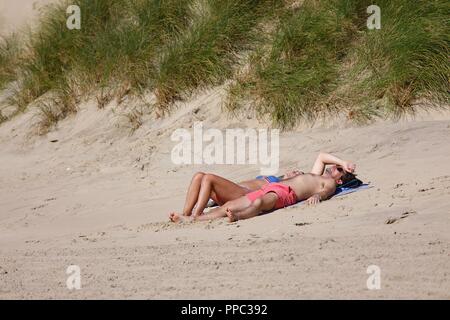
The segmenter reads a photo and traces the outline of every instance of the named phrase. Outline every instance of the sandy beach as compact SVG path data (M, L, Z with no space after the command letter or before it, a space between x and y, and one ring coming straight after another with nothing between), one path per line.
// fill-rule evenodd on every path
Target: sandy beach
M182 209L186 189L193 174L198 171L213 172L237 182L260 174L257 165L174 165L169 155L175 143L169 138L176 128L188 128L200 120L206 128L259 128L255 119L240 121L222 115L221 108L222 91L217 89L198 95L171 115L159 121L148 120L132 135L116 106L100 110L90 102L81 106L78 114L59 123L58 128L43 136L36 135L32 124L39 118L30 111L2 124L0 128L1 149L0 186L0 299L21 298L114 298L187 299L244 298L267 299L355 298L446 299L450 297L449 253L450 171L447 163L450 153L450 116L445 113L433 112L419 116L415 120L381 121L364 127L321 125L280 134L280 170L296 167L304 171L309 170L318 151L327 151L356 162L359 177L370 184L370 189L329 200L313 207L303 206L282 209L253 219L231 223L224 219L212 222L176 225L168 221L168 212ZM66 285L68 265L79 265L81 272L81 290L69 290ZM369 276L366 272L369 265L378 265L381 271L381 290L368 290L366 283Z
M318 152L325 151L356 163L359 178L370 185L369 189L331 199L314 206L303 205L281 209L252 219L230 223L226 219L197 223L174 224L167 219L170 212L182 210L187 188L194 173L199 171L215 173L236 182L251 179L260 174L258 165L177 165L172 162L171 153L176 143L171 140L172 133L181 127L191 131L195 123L223 131L229 128L267 128L267 122L260 122L252 111L233 117L223 109L225 94L222 86L204 90L185 102L177 102L171 114L161 118L143 112L141 126L133 132L129 119L130 111L140 106L126 99L119 107L115 100L100 110L93 98L82 103L77 113L62 120L48 134L38 135L39 114L35 106L0 124L0 299L450 299L450 113L433 110L397 120L380 120L365 126L340 121L336 124L318 122L311 126L302 125L280 134L280 174L294 167L309 172ZM22 2L2 1L0 23L2 31L9 32L23 26L38 14L38 8L51 1ZM72 291L67 285L67 268L74 265L80 267L81 289ZM367 287L368 268L374 265L380 270L380 289L372 290ZM0 105L4 104L5 94L0 92ZM2 111L7 115L8 105Z

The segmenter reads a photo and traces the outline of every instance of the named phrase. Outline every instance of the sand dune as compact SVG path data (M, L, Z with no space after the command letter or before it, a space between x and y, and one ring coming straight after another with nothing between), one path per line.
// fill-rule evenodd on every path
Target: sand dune
M295 167L308 171L319 150L329 151L357 163L359 176L374 187L368 190L329 200L314 207L287 208L249 220L229 224L226 220L177 226L168 222L167 215L170 210L180 210L191 175L197 171L216 172L237 182L258 175L258 166L194 165L176 166L169 159L174 142L169 139L174 129L189 128L195 121L203 121L204 127L223 129L230 127L264 127L250 116L243 120L227 117L220 109L222 90L214 90L199 95L163 120L149 119L131 136L119 109L111 106L99 111L91 102L81 106L78 114L61 122L57 129L44 136L36 136L30 123L38 121L33 110L2 124L0 132L0 298L276 298L450 298L450 235L450 170L448 164L450 153L450 115L434 112L414 120L382 121L363 127L315 126L281 134L280 142L281 169ZM66 267L77 264L81 269L82 289L70 291L66 286ZM378 265L381 270L381 290L368 290L366 285L368 265Z
M170 210L181 210L189 180L196 171L214 172L235 181L249 179L259 174L259 166L193 165L178 166L171 162L170 153L174 143L170 139L171 132L181 127L190 129L195 122L202 121L205 128L264 128L251 113L241 118L231 118L221 111L222 90L216 89L198 95L175 111L171 116L157 120L147 115L142 126L131 135L125 115L129 110L111 105L100 111L92 102L81 105L79 113L60 122L58 128L43 136L37 136L35 124L39 119L34 108L0 125L0 299L115 298L164 299L169 298L192 299L236 298L241 299L381 298L450 299L450 166L450 114L434 112L399 121L381 121L365 127L318 124L309 128L301 127L281 135L281 170L294 167L308 171L318 151L327 151L357 163L359 176L371 185L370 189L330 200L313 207L302 206L284 209L249 220L229 224L225 219L208 223L176 225L167 221ZM24 28L38 16L40 8L52 0L0 0L0 36ZM68 265L79 265L81 272L81 290L69 290L66 285ZM369 265L378 265L381 271L381 290L369 290L366 285Z

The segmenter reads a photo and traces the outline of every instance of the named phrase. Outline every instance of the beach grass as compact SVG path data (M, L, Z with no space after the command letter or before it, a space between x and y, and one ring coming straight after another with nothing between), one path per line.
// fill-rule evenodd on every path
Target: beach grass
M393 1L379 0L377 4L381 10L381 29L369 30L367 24L369 0L316 0L294 1L259 0L133 0L75 0L49 6L39 21L39 25L19 40L14 36L0 39L0 89L11 83L8 102L21 111L37 100L43 114L50 115L48 123L53 123L75 112L81 100L94 96L101 109L115 97L119 100L126 95L155 94L156 102L152 106L161 113L169 111L174 102L188 98L200 90L226 83L228 92L226 102L228 110L236 112L253 109L260 118L270 119L273 125L286 129L291 128L301 122L312 122L319 118L345 114L349 120L368 121L376 117L397 117L413 112L420 101L426 101L426 106L449 107L449 18L450 4L444 0ZM81 8L81 29L68 30L66 9L70 3ZM58 104L56 113L48 106Z

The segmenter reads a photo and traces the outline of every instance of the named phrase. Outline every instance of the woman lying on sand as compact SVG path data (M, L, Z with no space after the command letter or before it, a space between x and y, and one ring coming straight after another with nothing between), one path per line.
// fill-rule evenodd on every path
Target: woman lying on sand
M254 179L236 183L214 174L199 172L194 175L188 190L183 212L183 216L191 216L195 217L201 215L211 199L218 205L222 205L229 201L233 200L245 195L250 192L257 190L269 183L279 182L303 173L297 170L293 170L280 177L272 176L259 176Z
M260 182L251 180L240 186L220 177L211 174L204 183L203 180L207 175L200 173L196 174L189 188L185 208L183 215L172 213L168 216L172 222L211 220L227 216L232 221L254 217L262 212L285 207L294 204L298 201L307 200L307 204L315 204L322 200L326 200L334 194L337 186L355 179L354 171L356 167L352 162L342 160L328 153L320 153L316 160L310 173L306 174L298 173L281 181L269 183L263 181L258 190L252 192L247 186L257 187ZM219 204L223 203L220 207L210 210L207 214L201 215L210 197ZM190 214L196 202L200 204L201 212L196 209L192 217ZM215 181L217 187L213 189L211 181ZM202 191L202 184L206 185ZM325 165L331 165L328 169Z

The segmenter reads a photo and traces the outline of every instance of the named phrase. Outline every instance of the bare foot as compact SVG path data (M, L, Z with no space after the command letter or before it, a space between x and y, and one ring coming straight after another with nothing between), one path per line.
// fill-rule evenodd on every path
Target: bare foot
M173 212L169 214L169 218L172 222L177 223L187 221L192 221L192 219L188 216L184 216L179 214L175 212Z
M228 216L229 222L234 222L238 220L238 218L228 207L226 210L226 215Z

